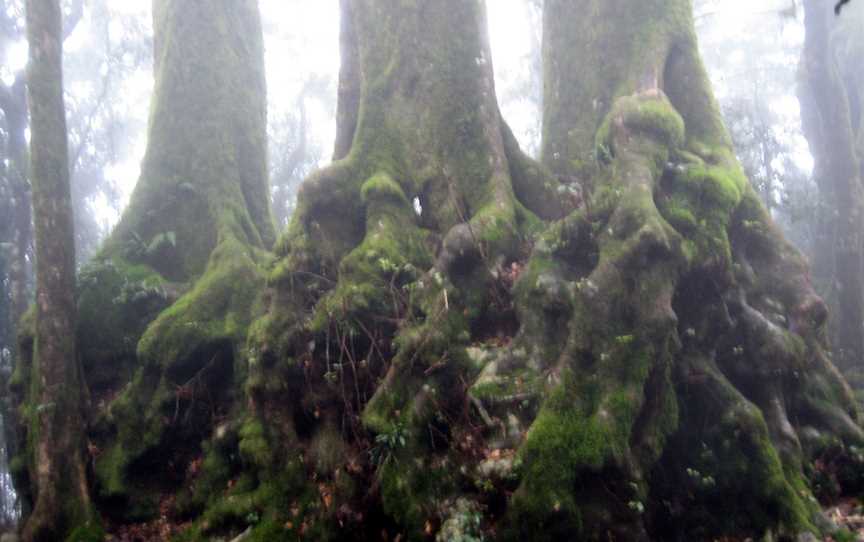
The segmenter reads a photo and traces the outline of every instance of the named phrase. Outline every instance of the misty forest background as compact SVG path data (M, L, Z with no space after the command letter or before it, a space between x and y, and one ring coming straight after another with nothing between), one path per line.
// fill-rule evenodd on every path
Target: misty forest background
M825 180L824 144L814 140L813 98L801 89L805 34L804 6L798 0L694 0L694 20L701 54L739 163L768 212L785 236L809 260L812 285L829 307L828 334L834 347L832 357L857 395L864 392L864 350L838 322L849 310L850 287L837 263L845 250L836 220L844 197L840 189ZM153 16L148 2L114 2L107 0L63 0L63 82L67 120L76 263L80 271L99 252L129 201L145 150L153 82ZM267 132L269 199L277 235L289 226L303 179L332 161L335 140L340 66L338 1L260 0L267 83ZM33 300L35 286L33 221L28 159L30 135L25 84L27 54L24 1L0 0L0 295L0 377L4 391L16 365L18 324ZM540 157L543 113L542 0L487 0L497 102L521 149L532 158ZM864 2L852 2L832 25L832 50L848 99L850 125L863 164L861 117L864 50ZM0 524L12 530L21 518L22 504L10 474L10 457L20 451L14 426L5 422L0 443ZM142 251L157 252L177 240L167 235L157 240L140 240ZM372 441L371 451L399 447L400 430L382 433L395 442ZM4 422L13 418L16 406L5 392L0 410ZM264 512L252 510L242 519L254 527ZM510 270L515 281L522 270L515 262ZM634 497L627 505L634 510L644 504ZM419 216L421 203L416 197L411 203ZM633 335L621 334L617 338L629 343ZM427 535L440 526L426 523ZM699 483L712 483L706 474ZM400 525L414 520L400 518Z

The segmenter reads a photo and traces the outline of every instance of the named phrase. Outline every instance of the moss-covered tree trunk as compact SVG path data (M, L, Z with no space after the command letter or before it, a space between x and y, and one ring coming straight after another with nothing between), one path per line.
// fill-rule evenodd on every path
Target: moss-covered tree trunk
M864 132L861 128L860 114L863 103L858 87L861 83L859 66L862 49L859 25L864 18L864 10L859 3L847 7L839 18L831 6L819 1L804 2L806 37L800 65L800 97L803 125L814 160L814 175L820 190L822 205L820 215L818 245L822 247L814 264L814 278L823 287L831 302L837 308L829 327L832 331L834 359L843 370L860 374L864 360L864 235L864 166L861 159L864 148Z
M156 80L148 144L141 175L130 204L101 254L129 277L117 283L129 314L143 309L159 314L144 330L133 320L116 342L136 340L133 382L103 411L105 427L99 442L105 444L96 462L98 496L110 503L131 503L121 517L147 517L155 512L160 485L180 483L171 465L187 462L200 446L201 435L233 408L235 378L241 378L245 336L263 280L259 268L274 240L266 172L266 104L261 23L256 1L156 0L154 6ZM94 271L94 295L87 306L100 322L99 300L105 299L98 266ZM86 358L96 379L110 359L100 359L99 342L90 349L97 359ZM157 468L164 479L152 485L153 459L165 458ZM139 293L121 293L132 281ZM147 298L156 298L148 309Z
M61 10L57 0L32 0L27 2L27 31L30 53L28 72L28 93L31 115L31 162L36 249L36 297L35 350L30 382L31 403L25 419L30 428L27 448L34 486L35 504L24 525L22 536L26 542L63 540L73 529L84 528L94 518L89 495L84 454L85 447L83 410L86 393L82 386L75 342L75 262L67 152L66 128L62 89Z
M258 248L270 249L274 240L266 173L266 126L265 83L261 56L263 48L257 4L250 1L211 5L200 2L153 1L156 79L147 149L140 178L128 207L102 252L125 256L132 263L145 263L171 281L187 281L202 274L215 247L229 237Z
M357 493L338 482L345 470L364 471L357 451L368 450L371 490L363 498L411 538L439 528L440 540L466 529L509 538L660 539L770 533L784 535L825 529L807 481L812 458L862 440L850 391L824 352L825 306L811 289L803 260L778 234L736 161L698 56L689 1L546 3L544 159L556 176L520 154L496 107L482 3L367 1L343 4L343 64L336 162L304 183L291 227L277 246L279 260L270 275L270 312L252 327L248 391L253 414L239 433L239 448L264 481L288 465L271 459L300 452L336 501L356 504Z
M155 52L155 94L152 102L147 148L140 177L123 217L97 256L82 270L79 282L79 321L77 329L84 374L93 394L93 421L88 452L95 476L95 496L102 511L117 521L153 517L159 510L159 498L182 481L175 470L198 452L203 436L233 408L245 368L237 354L244 349L246 331L263 285L262 265L275 238L269 207L266 153L266 103L261 22L256 0L155 0L154 5ZM17 372L12 384L24 392L23 409L38 407L39 401L20 386L28 367L25 362ZM19 473L19 483L26 483L28 473Z
M712 537L741 532L785 534L823 529L805 475L829 443L859 444L862 435L849 389L826 356L824 340L825 306L813 292L804 261L780 236L738 165L699 58L689 1L665 0L634 3L607 1L580 3L546 1L544 42L545 84L544 160L556 171L587 181L590 206L549 230L550 239L535 252L529 267L545 269L545 281L537 280L538 295L552 285L571 293L570 332L557 362L569 375L550 393L521 450L528 474L514 500L534 527L581 524L587 537L600 539L612 533L627 539ZM594 248L573 253L573 243Z
M274 458L306 457L306 464L331 491L337 504L316 514L307 501L301 507L332 536L341 503L353 510L365 499L370 509L359 514L384 515L397 529L415 539L454 510L459 476L446 464L461 438L470 441L466 389L480 368L467 349L486 340L504 341L514 330L515 318L509 288L542 220L561 217L573 204L558 194L556 179L521 154L497 107L483 2L411 2L364 0L342 3L342 54L336 162L305 181L291 225L276 247L279 260L269 275L270 309L250 333L250 380L246 383L253 414L239 431L239 451L259 473L260 492L283 471L303 469L305 465ZM356 536L378 536L381 519L365 526Z

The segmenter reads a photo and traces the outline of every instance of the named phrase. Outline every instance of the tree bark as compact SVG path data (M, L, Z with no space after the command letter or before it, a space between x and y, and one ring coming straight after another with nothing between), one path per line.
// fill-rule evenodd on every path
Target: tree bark
M545 102L543 158L556 173L583 178L593 197L586 217L568 217L573 229L554 231L553 248L585 234L596 244L597 264L580 274L572 255L555 248L535 251L531 265L549 269L547 284L576 282L570 336L558 362L573 374L561 387L574 402L566 406L547 399L523 447L528 473L514 499L523 534L540 527L565 532L580 527L588 538L714 537L733 532L790 533L819 529L818 510L802 497L801 465L823 452L810 430L836 432L851 443L861 440L857 409L848 388L828 359L822 337L826 308L813 291L803 258L782 239L738 165L698 54L690 1L664 0L646 2L598 1L585 4L547 0L544 20ZM566 446L586 441L607 441L600 447L580 447L564 472L548 468L566 457ZM734 501L735 525L726 524L713 508L724 499ZM834 391L826 408L813 382L830 382ZM650 509L647 518L640 505L645 498L670 504ZM747 514L748 508L775 510L763 517ZM698 448L708 446L710 459L698 456ZM695 488L685 471L701 477ZM675 513L679 506L687 509L686 517ZM732 434L739 443L728 448Z
M359 46L351 15L351 0L340 0L340 8L342 15L340 19L340 47L341 59L337 105L337 131L333 157L333 161L345 158L350 150L357 125L361 90L360 86L361 78L358 71L360 67Z
M93 521L83 454L84 446L83 393L75 345L75 263L67 152L66 129L62 90L62 39L60 6L55 0L32 0L27 2L27 30L30 49L30 63L28 69L28 93L31 115L31 164L36 246L36 324L34 366L32 373L32 423L28 446L32 454L36 503L24 526L22 536L25 541L44 541L62 539L74 529Z
M275 236L270 209L266 148L266 102L261 21L256 0L154 0L155 80L147 147L140 178L122 219L92 263L82 271L81 312L87 316L79 326L86 376L100 396L117 399L99 408L100 422L109 429L94 436L95 446L102 450L95 462L97 497L103 502L125 503L114 510L120 520L139 520L157 514L155 490L146 483L155 473L137 466L146 456L170 457L158 467L160 474L170 478L171 465L185 462L200 446L202 432L233 407L235 371L244 371L245 339L264 281L263 265Z
M856 75L843 77L837 60L843 58L834 47L841 36L840 21L830 6L819 2L809 1L805 3L805 42L799 69L800 75L799 99L802 111L802 125L814 158L814 177L819 187L822 203L818 244L825 249L820 250L814 263L815 278L837 310L830 323L834 356L839 368L849 372L861 373L864 354L864 233L864 191L862 171L862 133L859 116L862 104L858 94ZM861 17L861 6L852 5L844 11L843 18Z
M344 158L305 183L292 224L277 248L281 261L272 277L271 307L251 341L256 361L247 390L261 423L279 418L284 390L323 413L357 419L380 440L404 442L376 473L384 512L413 534L448 495L425 484L423 474L441 461L477 466L450 445L443 452L424 436L435 415L446 417L462 400L471 403L485 426L481 449L519 458L518 487L502 518L503 537L546 539L577 534L587 539L731 535L729 524L705 519L717 499L735 503L736 531L756 534L818 531L818 514L803 484L802 462L821 453L811 435L829 432L850 443L863 438L851 392L828 360L820 338L826 309L809 284L803 260L780 236L737 163L698 55L689 1L546 3L544 159L555 177L520 154L496 108L482 6L451 3L423 5L371 0L351 3L343 13L343 44L359 64L342 70L341 89L359 89L359 104L345 103L340 134L354 134ZM290 421L271 433L274 449L304 445ZM369 377L332 369L361 359L374 368ZM658 504L663 501L703 511L686 521ZM690 489L686 466L698 465L706 487ZM709 461L694 455L703 445L723 449ZM490 329L509 336L502 345L483 342ZM564 216L539 235L531 224ZM446 506L436 512L445 524L458 512ZM515 329L497 314L514 308ZM341 382L331 395L316 383ZM458 441L459 423L447 429ZM410 212L414 198L423 212ZM774 512L749 515L750 508Z
M262 62L263 47L257 3L248 1L210 6L199 0L185 2L154 0L155 82L148 147L142 166L142 174L120 222L106 243L103 254L149 265L169 280L186 281L201 275L215 246L228 235L250 246L268 249L276 239L270 211L266 163L266 134L265 79Z

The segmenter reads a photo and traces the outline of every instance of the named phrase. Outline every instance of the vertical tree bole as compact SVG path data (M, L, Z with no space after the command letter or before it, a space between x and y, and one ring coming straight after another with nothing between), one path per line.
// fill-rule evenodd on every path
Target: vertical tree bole
M62 38L60 5L56 0L32 0L27 2L27 31L30 48L30 62L28 68L28 94L31 116L31 167L36 249L36 301L35 350L31 378L32 410L28 413L32 420L27 444L35 485L35 505L24 526L22 536L26 542L56 540L94 520L89 494L84 456L85 443L84 404L86 393L81 381L75 342L75 267L73 225L68 168L66 127L62 85Z

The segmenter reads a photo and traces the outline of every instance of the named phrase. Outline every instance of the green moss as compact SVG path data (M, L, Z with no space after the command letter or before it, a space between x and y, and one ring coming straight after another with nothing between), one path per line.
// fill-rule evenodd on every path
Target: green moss
M577 383L569 370L564 376L564 381L546 400L527 435L525 443L519 449L518 460L523 466L521 470L522 484L514 497L510 519L518 524L538 527L562 514L569 517L573 525L580 525L580 504L576 500L577 480L591 472L598 473L612 458L625 456L629 447L629 425L633 420L633 405L623 394L609 398L609 412L600 402L599 389L596 383L588 382ZM579 401L573 401L572 397L579 397Z
M214 438L203 445L203 455L198 472L187 481L187 485L176 493L175 512L177 516L186 518L198 516L209 505L213 505L224 496L226 488L239 486L236 476L241 475L241 464L238 451L238 436L235 430L227 426L221 426L216 431Z
M455 490L452 473L445 469L434 467L423 461L415 461L414 452L410 446L399 451L397 459L389 462L379 468L377 475L380 480L382 505L386 514L406 529L409 540L422 540L425 522L436 513L435 506Z
M103 542L107 536L101 525L88 524L77 527L69 534L65 540L67 542Z
M129 491L125 478L125 469L130 461L122 447L118 446L113 446L102 454L96 463L96 478L98 481L98 489L100 497L107 498L121 496L119 497L127 496Z
M339 265L339 280L337 286L317 305L312 327L316 330L325 330L332 321L350 322L356 320L363 322L372 317L384 317L395 318L393 300L402 297L402 287L418 278L419 270L431 267L431 256L426 245L426 234L414 225L413 210L398 185L387 174L379 174L366 181L363 192L367 207L366 234L362 242L343 258Z
M680 146L684 141L685 130L684 121L681 116L663 95L651 96L641 94L619 98L607 117L598 129L595 141L596 148L614 148L614 140L611 130L611 123L622 122L630 129L649 134L667 147L675 148Z
M135 364L135 348L145 328L170 301L166 282L158 273L143 265L130 265L118 258L117 263L110 260L91 262L80 271L78 282L78 318L77 339L85 376L92 392L101 393L105 390L117 389L121 384L130 380Z
M738 168L693 164L686 167L682 174L678 176L678 180L688 189L697 193L703 208L716 208L728 213L740 202L748 181Z
M239 451L242 459L248 464L260 468L266 469L272 462L274 458L272 450L268 441L265 428L263 424L260 420L253 418L249 418L241 427L239 431Z
M681 432L675 437L667 451L667 458L674 458L680 477L663 490L664 482L657 483L658 496L688 503L686 517L672 518L680 532L701 537L716 537L746 533L759 536L769 530L784 536L807 531L818 533L812 522L819 509L800 473L800 464L793 460L784 463L770 438L768 428L759 409L743 397L709 361L695 360L712 390L710 398L701 386L681 398L684 414ZM690 497L682 497L682 487L690 493Z
M855 542L859 539L857 534L844 528L843 529L839 529L831 533L831 539L837 542Z
M233 239L228 239L216 248L210 258L207 270L188 293L161 314L147 329L138 345L138 358L150 363L155 362L168 369L173 364L185 362L200 345L228 339L240 345L245 339L247 329L252 320L256 297L263 287L262 273L256 263L257 254L248 247Z
M300 536L301 524L305 530L304 536L316 540L329 540L333 535L333 504L328 508L322 502L318 486L309 482L303 463L295 458L286 458L282 461L270 463L259 481L244 476L229 490L212 495L203 514L177 539L191 541L211 540L228 534L249 531L248 540L262 541L295 540ZM334 494L333 499L345 497L340 494Z
M657 207L666 221L686 238L685 253L690 265L719 267L731 273L732 257L728 231L732 223L735 212L745 201L750 188L737 163L729 160L725 149L718 147L713 150L697 145L707 160L721 160L713 166L698 156L685 152L676 153L676 159L688 160L666 171L663 185L665 194L657 200Z
M364 427L377 434L385 434L393 431L399 420L398 414L406 405L410 396L408 392L411 386L417 383L401 379L385 389L379 389L373 397L365 406L362 413L362 420Z
M407 205L408 201L402 188L388 175L384 173L378 173L363 183L361 190L361 195L364 202L368 203L378 200L383 200L388 198L392 198L398 203Z
M530 378L527 385L525 380L525 376L534 376L527 373L520 375L507 375L506 377L495 379L494 381L480 382L475 383L471 388L471 395L479 400L488 399L493 401L511 396L518 392L522 392L533 387Z
M659 208L665 219L678 231L685 235L688 235L695 232L699 229L699 222L694 213L695 210L687 199L673 196L667 199Z

